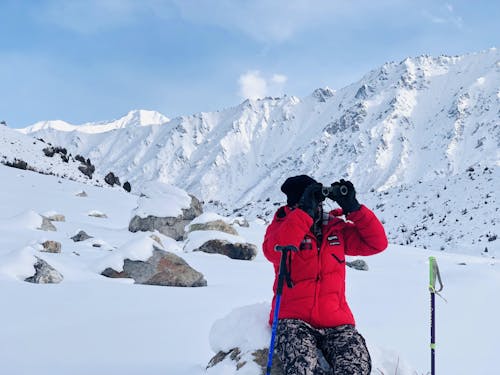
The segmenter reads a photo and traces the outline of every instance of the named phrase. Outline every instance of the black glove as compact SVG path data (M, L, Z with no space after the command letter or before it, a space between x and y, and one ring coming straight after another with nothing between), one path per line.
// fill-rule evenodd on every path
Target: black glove
M359 210L361 206L356 198L356 194L355 189L352 182L341 179L340 181L335 182L331 185L336 194L330 193L328 197L336 202L342 208L344 215ZM347 189L347 192L344 191Z
M313 183L308 186L304 191L299 201L298 206L301 209L314 219L317 213L319 204L325 199L322 193L322 183Z

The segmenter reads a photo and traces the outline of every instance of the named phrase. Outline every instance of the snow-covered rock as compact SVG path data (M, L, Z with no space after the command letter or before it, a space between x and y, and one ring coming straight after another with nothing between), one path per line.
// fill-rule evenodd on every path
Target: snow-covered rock
M186 192L178 188L158 182L152 182L143 185L142 192L138 200L138 206L134 211L129 226L130 232L147 231L158 231L177 240L183 239L186 225L202 213L202 207L200 202L196 197L188 195Z
M206 286L207 282L202 274L194 269L183 259L177 255L154 247L152 256L145 261L125 259L121 271L118 271L111 268L106 268L101 274L104 276L114 278L131 278L138 284L166 286L187 287L195 287Z
M55 284L60 283L64 279L63 275L59 272L52 266L42 259L37 257L36 263L34 264L35 274L25 279L26 282L41 284Z

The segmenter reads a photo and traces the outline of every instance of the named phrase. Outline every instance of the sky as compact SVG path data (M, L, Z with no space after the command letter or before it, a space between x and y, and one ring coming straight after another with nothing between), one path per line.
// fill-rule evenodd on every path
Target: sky
M341 88L360 79L369 71L387 62L422 55L460 55L499 46L500 30L500 1L492 0L164 0L0 0L0 119L12 127L24 127L43 120L64 120L73 124L116 119L135 109L156 110L171 118L178 116L219 110L237 105L247 98L288 95L304 97L320 87Z

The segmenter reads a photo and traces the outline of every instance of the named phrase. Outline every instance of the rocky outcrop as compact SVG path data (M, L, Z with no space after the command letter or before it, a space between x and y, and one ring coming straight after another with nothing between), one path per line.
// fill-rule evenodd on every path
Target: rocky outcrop
M85 175L90 179L92 179L93 174L95 171L95 167L88 158L86 160L83 156L79 155L75 155L75 160L79 161L81 164L78 168L79 171Z
M208 366L207 364L207 369L215 366L225 360L229 360L234 362L235 368L237 370L239 370L247 364L247 358L244 358L240 349L238 348L234 348L227 352L220 351L210 360ZM266 374L269 350L267 347L263 349L259 349L252 352L251 355L252 360L261 368L261 374ZM281 362L278 357L274 354L272 366L270 374L273 375L284 375Z
M231 225L227 223L222 220L214 220L216 221L212 221L203 223L199 223L191 224L189 227L189 232L201 230L212 230L219 231L234 235L238 235L238 232Z
M137 284L184 287L195 287L206 286L207 282L202 274L191 267L185 260L174 254L154 247L153 254L147 261L138 261L127 259L124 260L123 271L119 272L111 268L105 269L101 274L104 276L114 278L133 278Z
M27 170L29 166L28 165L24 160L15 158L12 162L6 161L8 162L3 162L4 165L11 167L24 170Z
M133 232L144 231L157 231L176 240L181 240L184 238L185 228L191 221L203 212L201 202L195 197L191 195L191 203L189 208L182 209L182 214L176 217L160 217L149 215L146 217L134 216L129 224L129 231Z
M108 185L112 186L116 185L121 186L120 180L119 179L113 172L109 172L105 177L105 181Z
M25 279L26 282L42 284L59 283L63 280L63 275L50 265L42 259L36 257L37 261L34 265L35 271L34 275Z
M231 243L225 240L215 239L205 242L202 246L192 251L201 251L212 254L221 254L227 256L232 259L247 260L252 260L256 257L257 253L257 248L255 245L248 243Z

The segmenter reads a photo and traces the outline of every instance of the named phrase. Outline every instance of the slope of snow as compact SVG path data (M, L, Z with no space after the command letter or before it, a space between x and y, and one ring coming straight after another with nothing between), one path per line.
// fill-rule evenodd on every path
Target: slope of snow
M46 156L45 149L52 148L51 144L47 143L43 140L33 138L3 126L0 126L0 164L14 164L18 162L24 162L28 164L24 167L44 174L49 174L77 181L88 182L101 186L104 182L104 178L98 171L94 173L92 181L78 169L82 164L73 158L65 149L63 154L57 153L50 157ZM60 145L54 145L55 148Z
M208 280L208 286L203 288L182 288L135 285L129 280L106 279L98 274L102 266L118 263L126 256L143 260L147 255L143 249L150 247L149 233L129 233L127 228L138 198L119 189L107 189L0 166L0 178L3 188L0 199L0 282L2 305L0 312L0 345L2 372L11 375L36 373L40 375L137 374L216 375L235 373L230 364L205 371L206 365L215 352L238 343L249 348L266 344L270 332L267 321L272 294L273 268L260 252L254 261L238 261L219 255L183 251L185 244L160 235L165 248L183 257ZM491 296L497 295L500 282L500 262L487 257L463 255L392 245L383 253L366 259L370 268L367 272L347 269L347 294L360 331L365 335L373 357L375 373L406 375L423 374L429 370L429 333L428 256L436 255L445 287L443 293L448 302L437 299L437 372L445 374L496 374L497 368L500 302ZM21 280L33 271L35 256L42 258L64 274L61 284L41 285L26 283ZM263 221L253 221L249 228L237 228L241 236L260 247L265 229ZM39 213L65 214L66 222L54 222L57 232L46 232L35 229L40 225ZM62 243L62 253L54 254L40 252L40 243L46 240L56 240ZM76 243L69 238L82 229L95 238ZM106 213L107 218L89 217L91 209ZM76 196L82 189L88 193L87 197Z

